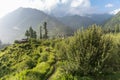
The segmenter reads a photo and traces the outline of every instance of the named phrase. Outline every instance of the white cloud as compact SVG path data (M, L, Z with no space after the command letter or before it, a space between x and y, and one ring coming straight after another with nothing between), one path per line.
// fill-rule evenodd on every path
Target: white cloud
M110 8L114 6L113 4L109 3L105 5L106 8Z
M115 10L114 10L109 13L112 14L114 15L117 14L120 10L120 8Z
M20 28L16 26L12 28L15 30L20 30Z
M69 10L70 15L71 14L84 15L87 13L87 14L92 13L92 9L91 5L90 0L72 0L71 3Z
M69 1L67 0L61 0L61 3L67 3Z
M55 8L60 1L58 0L33 0L33 1L29 3L29 4L24 7L28 7L35 8L45 11L50 11Z
M87 11L86 10L90 9L91 6L90 1L91 0L33 0L29 6L29 7L36 8L42 10L46 12L48 12L55 15L56 13L56 15L60 15L63 14L61 15L66 14L83 14Z
M2 0L0 3L0 17L8 13L9 12L10 12L20 7L27 7L34 8L44 11L48 13L59 15L68 14L82 14L86 13L86 11L91 9L91 7L90 0Z
M28 4L28 1L22 0L3 0L1 1L0 2L0 17L1 17L14 10L18 8Z
M71 5L71 7L89 7L90 5L90 1L88 0L72 0Z

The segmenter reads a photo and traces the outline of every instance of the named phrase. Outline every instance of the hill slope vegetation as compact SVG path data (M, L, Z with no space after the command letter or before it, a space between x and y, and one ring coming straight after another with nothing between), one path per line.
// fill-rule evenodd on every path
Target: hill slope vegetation
M119 38L120 33L116 33L112 34L112 33L105 34L103 30L99 26L95 25L93 25L93 26L81 31L77 31L74 36L69 37L65 39L60 39L62 38L56 39L43 39L39 40L33 39L29 39L29 41L24 43L15 43L5 48L0 51L0 79L3 80L119 80L120 78L120 50L119 51L120 45L120 36Z
M120 12L119 12L109 20L106 22L105 27L108 27L113 28L117 25L120 25Z
M71 29L63 24L54 17L52 17L49 15L48 15L41 11L35 9L27 8L20 8L12 12L0 19L0 33L1 31L0 38L1 38L3 42L12 42L16 39L20 39L24 37L24 34L25 30L26 30L31 26L36 30L39 32L40 25L41 27L43 24L43 22L47 22L48 26L49 34L49 36L54 36L58 34L71 34L73 32L72 29Z

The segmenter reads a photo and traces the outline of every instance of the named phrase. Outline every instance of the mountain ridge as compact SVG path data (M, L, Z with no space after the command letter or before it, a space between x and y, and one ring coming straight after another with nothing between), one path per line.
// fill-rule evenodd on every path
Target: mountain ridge
M3 41L7 42L10 41L14 41L15 39L19 39L23 37L24 37L25 30L26 30L31 26L36 30L37 30L38 33L39 31L39 29L38 29L40 25L42 26L45 21L48 23L48 29L50 37L52 34L52 36L58 34L58 33L60 34L61 33L68 34L73 31L67 27L69 26L66 26L59 21L54 17L50 17L52 16L46 14L43 12L36 9L26 8L20 8L16 10L3 17L4 18L0 19L0 29L1 35L0 33L0 38L3 38Z
M86 27L93 24L102 25L104 25L105 22L110 19L113 15L105 14L93 14L84 16L75 15L71 15L57 18L59 19L57 20L59 20L65 24L73 28L77 29L81 27Z
M106 27L113 28L117 25L120 25L120 12L118 12L118 13L106 22L104 26Z
M39 27L42 26L45 21L48 23L48 28L49 36L64 35L62 34L68 35L73 34L73 32L82 27L86 27L93 24L104 25L112 16L113 15L105 14L93 14L84 16L74 15L70 15L62 17L55 17L46 13L45 13L42 11L32 8L21 8L23 7L19 8L3 17L3 18L0 19L0 30L1 34L0 35L0 40L1 38L3 42L12 42L16 39L20 39L25 37L24 34L27 29L31 26L37 31L38 34L39 32Z

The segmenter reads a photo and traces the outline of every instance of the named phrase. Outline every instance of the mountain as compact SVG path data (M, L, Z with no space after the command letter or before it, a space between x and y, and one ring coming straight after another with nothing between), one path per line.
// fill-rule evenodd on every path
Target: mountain
M93 24L103 25L106 21L112 17L112 15L106 14L92 14L90 15L83 16L75 15L69 16L59 17L58 20L59 20L66 25L71 27L75 29L77 29L81 27L86 27Z
M41 11L35 9L27 8L20 8L12 12L0 19L0 40L1 38L3 42L12 42L16 39L19 39L24 37L24 34L27 29L31 26L36 30L37 30L38 33L39 31L40 24L42 26L45 21L47 22L49 36L51 36L56 35L61 33L62 34L68 34L72 32L72 30L68 27L66 26L55 18L56 17L50 17L52 16L48 15Z
M115 25L119 24L117 25L120 25L120 12L119 12L109 20L106 22L104 26L107 27L111 27L112 29Z
M95 24L102 25L104 25L105 22L110 19L113 15L109 14L93 14L89 15L86 15L93 20Z
M56 52L53 47L50 46L52 45L50 41L49 42L44 40L41 42L42 41L38 41L32 40L34 41L18 44L13 44L1 50L0 51L0 80L58 80L56 79L49 79L53 77L53 75L59 74L58 73L58 65L57 68L55 68L57 61L55 56ZM51 44L48 44L49 43Z
M86 27L90 25L95 24L103 25L107 20L111 18L111 15L105 14L94 14L83 16L76 15L72 15L61 17L55 17L47 14L39 10L30 8L20 8L12 12L0 19L0 40L2 40L2 42L12 42L17 39L25 38L24 34L27 29L31 26L36 30L39 35L39 27L43 25L43 21L44 23L46 20L47 24L48 32L49 36L63 35L64 33L65 35L72 34L73 32L73 31L81 27Z
M81 27L86 27L92 24L94 24L94 22L95 21L91 20L91 18L83 16L75 15L71 16L60 17L59 20L63 23L75 29L77 29Z

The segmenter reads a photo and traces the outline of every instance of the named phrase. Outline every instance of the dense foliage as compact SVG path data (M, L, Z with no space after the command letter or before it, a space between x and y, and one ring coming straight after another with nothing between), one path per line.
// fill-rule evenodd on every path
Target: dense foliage
M116 35L114 34L119 34L117 33L111 34L113 33L105 34L104 31L99 26L93 25L94 26L87 28L89 29L83 30L76 32L74 36L61 42L56 48L58 49L59 56L63 57L61 58L64 62L64 66L63 67L65 72L67 76L67 78L71 77L72 80L76 79L79 80L81 76L82 77L86 76L91 78L95 80L103 80L107 75L112 74L118 72L118 74L120 70L119 66L120 67L119 51L118 47L119 43L113 42L117 39L114 39L117 38L119 42L120 39L114 36ZM72 76L68 76L69 73ZM115 79L118 80L120 77L119 75L119 78ZM111 79L110 80L113 80L113 78L109 78ZM105 79L108 80L109 80L109 79ZM76 77L77 75L77 79Z
M102 30L100 26L94 25L91 26L86 29L79 30L72 36L67 38L47 39L38 39L40 40L33 39L29 39L28 42L22 43L15 43L7 47L2 49L0 52L0 79L3 80L119 80L120 78L120 49L119 51L120 45L120 33L106 33Z
M105 23L105 27L107 27L114 28L112 27L116 26L116 24L120 25L120 12L118 12L118 13Z
M101 28L98 28L95 26L92 27L87 29L88 30L82 31L78 31L75 35L75 36L70 39L68 43L68 48L66 50L66 56L68 60L68 67L66 69L74 74L77 74L85 76L88 75L92 75L96 76L100 74L103 74L105 71L105 67L107 66L105 66L107 58L108 58L110 53L111 53L113 45L112 46L112 41L110 37L105 37L102 32Z

